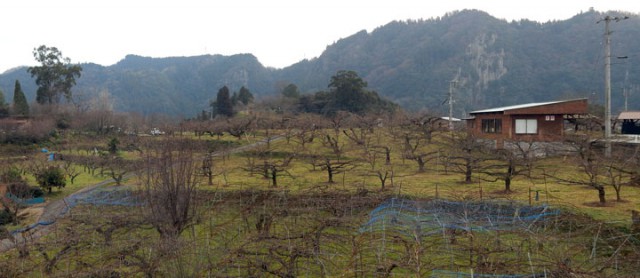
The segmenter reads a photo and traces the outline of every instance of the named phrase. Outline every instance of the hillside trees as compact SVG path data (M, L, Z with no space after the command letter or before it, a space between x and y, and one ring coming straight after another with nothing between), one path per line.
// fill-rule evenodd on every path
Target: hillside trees
M82 69L79 65L71 65L69 58L64 57L60 51L55 47L49 47L42 45L33 51L34 58L42 65L27 68L32 77L36 77L36 83L38 87L36 101L40 104L58 104L62 95L67 101L71 100L72 94L71 89L76 83L76 78L80 78Z
M300 97L300 93L299 88L294 84L292 83L283 88L283 89L281 92L282 96L286 98L290 98L297 99Z
M23 91L22 90L20 82L17 79L15 82L13 100L13 115L21 117L28 117L29 115L29 107L28 102Z
M326 112L333 113L336 111L347 111L359 114L377 110L386 110L391 108L390 103L381 99L376 92L366 90L367 82L360 78L355 71L345 70L340 70L333 76L331 78L329 86L331 97L329 108Z
M300 109L304 112L317 113L327 115L333 115L341 111L349 112L362 115L368 112L391 112L397 109L397 105L389 101L383 99L374 91L366 90L367 82L360 78L355 71L345 70L340 70L332 77L328 86L329 92L320 91L312 95L305 95L299 98L299 103Z

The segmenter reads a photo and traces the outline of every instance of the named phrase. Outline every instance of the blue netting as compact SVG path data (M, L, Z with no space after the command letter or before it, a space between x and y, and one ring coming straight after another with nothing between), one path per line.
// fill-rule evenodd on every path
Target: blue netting
M5 196L14 202L15 202L21 205L28 206L38 204L46 202L45 201L44 197L31 198L25 199L20 198L10 193L6 193Z
M57 205L49 208L52 211L45 211L37 223L35 223L24 228L18 229L11 232L12 235L30 230L39 226L47 226L55 223L56 219L63 216L72 208L78 205L83 204L102 206L106 205L115 206L137 206L143 204L139 197L129 190L124 190L120 188L114 188L106 189L102 188L78 193L72 195L64 198L64 204L60 209L56 209Z
M389 231L396 231L410 235L414 237L431 235L437 233L442 233L442 229L458 229L468 231L509 230L530 228L533 223L546 220L551 216L557 216L560 212L545 205L541 206L524 206L509 202L459 202L440 200L421 201L393 198L380 205L372 211L368 222L361 226L360 232Z
M478 274L474 273L474 274L460 272L456 272L443 270L433 270L431 277L434 278L538 278L547 277L547 275L543 273L531 274Z
M128 190L121 190L117 188L110 189L103 189L90 191L85 193L75 194L69 197L65 198L65 202L67 202L69 208L79 204L85 204L101 206L105 205L118 206L137 206L142 204L142 202L137 195Z

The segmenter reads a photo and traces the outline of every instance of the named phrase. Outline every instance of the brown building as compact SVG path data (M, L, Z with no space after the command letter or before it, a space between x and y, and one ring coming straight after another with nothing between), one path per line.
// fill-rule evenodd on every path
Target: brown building
M548 142L561 140L564 133L564 118L587 114L587 99L577 99L575 100L557 101L525 104L494 108L474 111L470 112L471 118L467 118L467 127L471 133L480 138L492 140L495 140L497 146L502 147L504 141Z

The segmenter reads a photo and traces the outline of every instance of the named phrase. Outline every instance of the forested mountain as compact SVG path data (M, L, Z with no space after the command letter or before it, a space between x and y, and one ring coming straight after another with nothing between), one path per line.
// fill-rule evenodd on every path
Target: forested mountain
M338 70L354 70L367 82L370 89L408 109L441 111L452 80L457 80L455 92L455 116L462 116L470 110L492 106L581 97L587 97L593 102L602 102L604 83L604 22L598 23L606 14L594 11L581 13L568 20L540 23L526 20L509 22L495 18L481 11L467 10L451 13L435 19L391 22L370 32L362 31L328 46L318 58L303 61L282 69L264 68L252 54L242 54L230 56L210 55L191 57L151 58L129 55L117 64L107 67L84 63L82 75L74 89L74 96L86 99L107 91L114 100L115 108L120 111L159 112L190 117L207 108L219 88L226 85L234 92L244 85L257 97L275 94L290 82L296 84L301 91L309 93L326 90L330 79ZM623 86L630 91L629 109L640 109L640 20L637 14L610 13L606 15L629 15L630 19L611 23L612 75L613 112L620 111L624 101L622 94ZM15 80L20 80L28 100L34 100L36 86L25 69L21 68L0 75L0 88L10 102ZM624 55L627 59L615 59Z

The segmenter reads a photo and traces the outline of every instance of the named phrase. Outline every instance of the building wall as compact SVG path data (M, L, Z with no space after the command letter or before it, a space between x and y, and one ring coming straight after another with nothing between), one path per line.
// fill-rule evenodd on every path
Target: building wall
M508 138L517 141L531 141L544 142L557 141L561 140L564 134L564 122L563 115L559 114L552 115L546 114L544 115L507 115L511 117L512 132ZM537 119L537 134L516 134L515 129L515 119Z
M512 141L534 141L543 142L560 141L564 133L563 114L521 115L507 115L500 113L484 113L482 114L476 114L474 120L468 120L467 125L468 129L476 136L484 139L495 140L498 147L502 146L505 140ZM515 119L537 119L537 133L533 134L516 134ZM501 132L491 133L487 133L483 132L482 122L487 119L499 119L503 122Z

